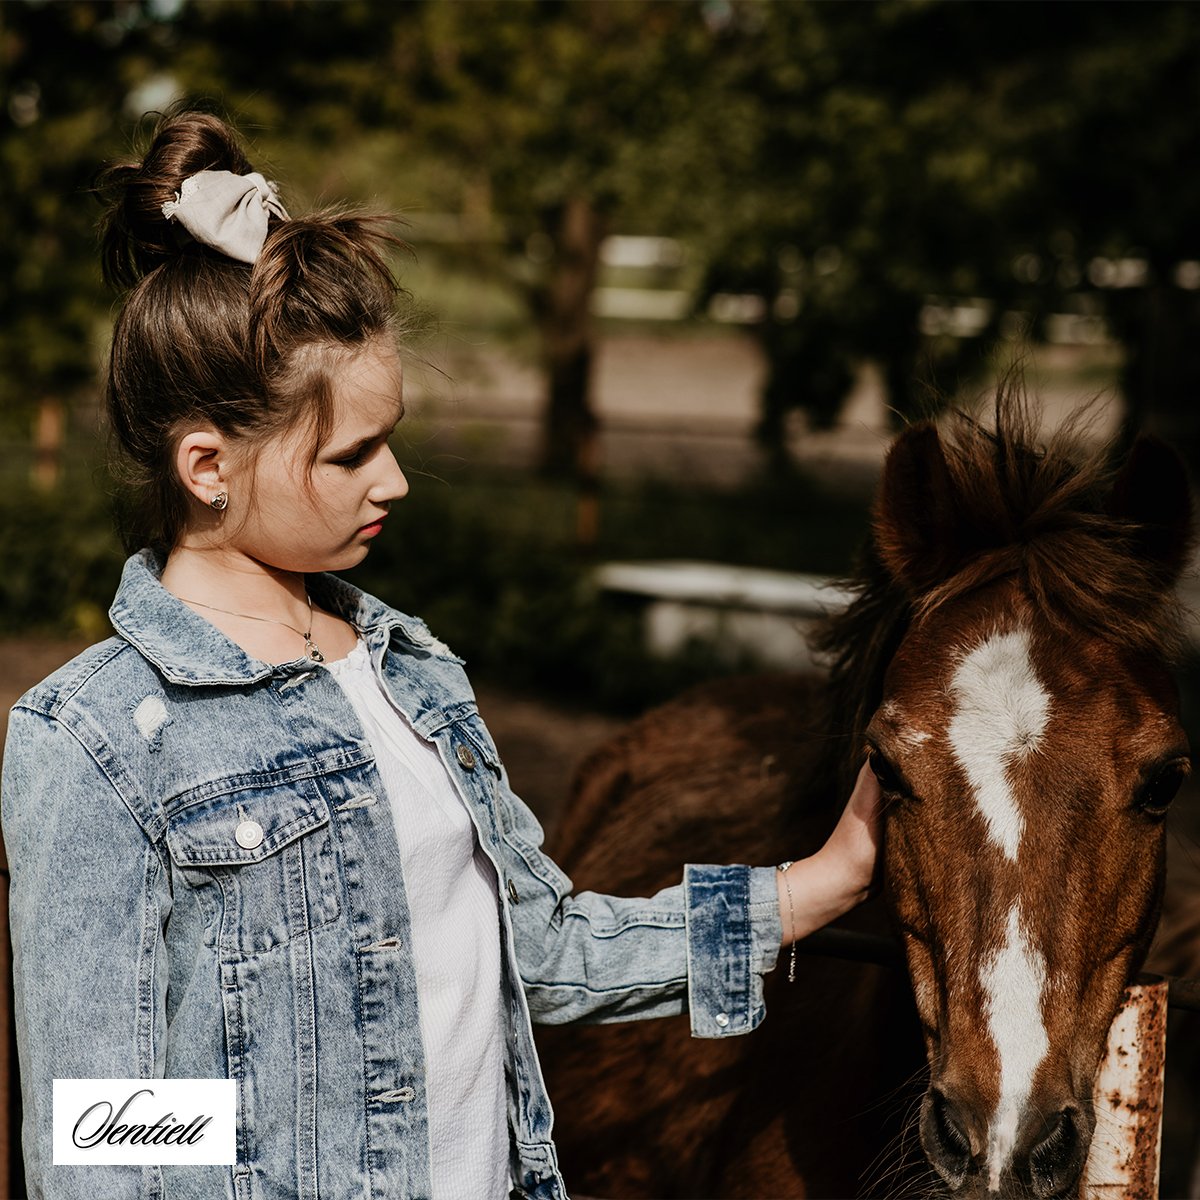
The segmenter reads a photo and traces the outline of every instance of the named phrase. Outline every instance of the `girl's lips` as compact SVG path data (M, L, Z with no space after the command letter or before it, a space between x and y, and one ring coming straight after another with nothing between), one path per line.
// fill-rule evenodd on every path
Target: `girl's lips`
M382 530L384 518L380 518L360 528L359 533L366 536L375 536Z

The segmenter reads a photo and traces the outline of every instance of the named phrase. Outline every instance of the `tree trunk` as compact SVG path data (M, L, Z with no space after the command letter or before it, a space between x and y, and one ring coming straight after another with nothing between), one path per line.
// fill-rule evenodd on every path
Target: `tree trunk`
M65 439L66 411L62 401L54 397L44 397L39 402L34 418L33 437L34 459L31 471L33 485L40 491L52 491L57 487L61 476L63 448Z
M548 392L540 462L544 474L578 480L586 488L595 486L598 469L595 443L598 425L590 400L590 380L593 355L593 328L590 310L605 222L588 198L576 196L567 200L555 214L550 231L554 248L547 281L535 294L534 305L542 340Z

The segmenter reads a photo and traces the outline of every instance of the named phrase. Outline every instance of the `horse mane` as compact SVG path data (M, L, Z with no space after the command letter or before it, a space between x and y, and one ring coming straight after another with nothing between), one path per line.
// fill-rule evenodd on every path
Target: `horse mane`
M1140 526L1110 511L1116 473L1112 446L1086 447L1081 435L1093 406L1082 407L1043 444L1038 438L1038 410L1026 397L1018 375L1007 378L997 390L990 429L963 410L951 410L939 428L940 442L955 489L959 525L972 531L970 545L947 577L917 593L886 570L877 536L883 501L878 500L857 575L845 583L857 596L845 610L830 617L816 633L813 646L830 660L829 733L842 785L854 777L864 729L881 700L884 673L907 629L955 600L1006 577L1016 577L1036 609L1053 625L1065 631L1084 629L1129 652L1169 662L1176 660L1183 643L1181 613L1171 577L1147 564L1136 535Z

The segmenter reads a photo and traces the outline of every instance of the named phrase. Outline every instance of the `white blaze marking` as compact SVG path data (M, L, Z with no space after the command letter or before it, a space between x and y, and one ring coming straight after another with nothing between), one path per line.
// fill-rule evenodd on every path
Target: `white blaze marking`
M990 839L1011 862L1016 860L1025 824L1008 775L1010 765L1034 752L1049 720L1050 699L1031 662L1028 632L1021 630L989 637L962 659L949 686L958 706L947 732L953 753L969 782ZM1049 1047L1042 1012L1046 968L1044 956L1028 941L1021 926L1018 902L1008 910L1003 944L981 967L980 977L989 1031L999 1059L999 1100L989 1126L987 1156L990 1190L997 1191L1004 1168L1011 1158L1022 1113L1028 1104L1033 1078Z
M989 637L963 658L949 686L959 705L947 731L954 755L972 785L976 805L984 818L992 841L1001 847L1009 859L1015 861L1023 830L1023 820L1006 773L1010 762L1034 751L1049 717L1049 696L1038 680L1030 659L1028 633L1022 631Z
M990 1190L998 1190L1002 1171L1012 1154L1020 1116L1027 1103L1035 1073L1049 1046L1042 1015L1042 994L1046 978L1044 957L1031 946L1020 927L1017 903L1009 910L1004 944L983 967L981 975L990 1033L1000 1060L1000 1098L989 1128L987 1156Z

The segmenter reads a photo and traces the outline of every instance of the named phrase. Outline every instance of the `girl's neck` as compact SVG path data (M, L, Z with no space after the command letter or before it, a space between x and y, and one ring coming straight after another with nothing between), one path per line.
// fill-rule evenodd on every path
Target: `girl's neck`
M177 597L257 616L284 619L301 618L308 606L306 578L303 574L280 570L240 553L216 548L184 546L175 547L169 555L162 576L162 584Z
M170 552L162 577L163 585L253 658L273 664L295 661L315 644L326 661L342 658L353 649L358 633L343 618L314 606L310 610L304 573L282 571L243 555L218 548L200 548L183 545Z

